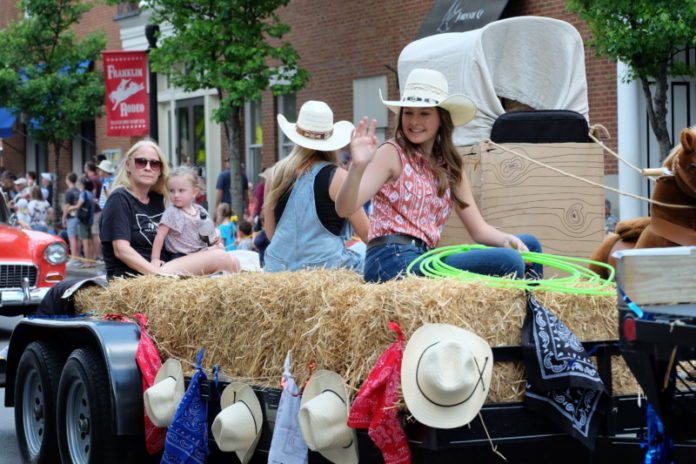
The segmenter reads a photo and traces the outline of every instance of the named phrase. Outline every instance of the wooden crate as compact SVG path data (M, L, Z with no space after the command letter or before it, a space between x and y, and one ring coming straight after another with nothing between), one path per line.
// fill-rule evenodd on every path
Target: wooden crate
M621 251L616 254L617 284L633 302L639 305L696 303L696 247L671 247L669 248L651 248Z
M559 173L498 148L483 143L476 146L460 148L476 201L485 219L494 226L511 233L531 233L541 241L545 253L588 259L604 237L604 194L603 189ZM563 171L599 184L603 184L604 164L602 147L592 143L564 143L560 144L507 144L503 146ZM473 242L457 216L453 213L443 231L439 246L469 243Z

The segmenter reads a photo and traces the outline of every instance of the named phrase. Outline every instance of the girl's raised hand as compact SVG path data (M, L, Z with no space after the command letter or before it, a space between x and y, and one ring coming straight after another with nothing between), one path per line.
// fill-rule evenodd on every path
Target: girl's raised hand
M370 122L367 117L363 117L353 132L351 139L350 149L351 153L351 159L352 163L358 166L363 166L368 164L373 158L378 146L378 141L375 135L377 121L374 119Z

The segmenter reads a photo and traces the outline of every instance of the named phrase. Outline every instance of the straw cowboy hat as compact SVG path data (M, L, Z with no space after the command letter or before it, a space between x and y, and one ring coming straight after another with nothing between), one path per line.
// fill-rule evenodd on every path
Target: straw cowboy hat
M352 132L354 128L353 124L347 121L339 121L334 124L332 109L324 102L310 100L304 103L300 109L296 123L289 123L281 113L277 115L278 124L283 133L295 144L306 148L321 151L332 151L337 150L349 144Z
M238 382L233 382L228 385L222 393L220 402L221 410L215 419L211 427L212 433L218 446L222 451L229 452L234 451L242 464L247 464L252 457L261 434L263 417L261 405L255 393L248 385Z
M97 167L99 169L112 175L115 170L115 169L112 163L108 160L102 160Z
M151 420L153 424L159 427L168 427L171 422L185 391L183 370L180 361L173 359L168 359L162 366L157 373L153 385L144 392L144 404L146 413Z
M321 454L326 458L336 464L357 464L358 460L357 441L357 436L354 429L348 427L347 422L349 411L348 396L344 381L340 375L334 372L326 370L319 370L314 373L305 387L301 402L299 417L301 431L308 448Z
M382 97L381 88L379 92L382 101L390 110L398 115L401 107L441 107L449 112L455 127L463 125L472 120L476 114L476 106L469 98L461 94L449 94L447 79L442 73L433 69L412 69L408 76L401 97L400 101L385 101Z
M402 362L401 377L403 397L410 412L421 423L435 428L448 429L462 426L472 421L482 406L489 391L493 362L492 350L486 341L472 332L455 326L444 324L425 324L413 333L405 348Z

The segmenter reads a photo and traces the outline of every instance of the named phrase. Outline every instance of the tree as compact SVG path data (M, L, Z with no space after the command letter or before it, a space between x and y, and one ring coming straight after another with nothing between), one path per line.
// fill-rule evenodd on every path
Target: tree
M154 70L169 75L173 84L187 91L203 89L216 89L221 104L212 116L215 121L223 124L229 149L232 208L241 216L242 209L241 186L241 159L240 152L242 109L245 102L260 99L262 91L270 87L275 96L301 90L309 74L297 66L298 55L290 43L280 41L291 28L281 22L275 13L276 9L287 4L288 0L150 0L150 7L153 11L152 20L157 24L167 23L172 28L172 35L161 39L159 48L151 50L151 63Z
M696 75L696 66L676 59L679 53L696 44L696 5L694 1L678 2L671 0L567 0L568 7L586 21L593 35L589 43L595 47L599 55L624 62L629 69L629 74L623 78L628 82L636 78L640 81L647 106L650 124L659 144L661 158L666 157L672 145L667 128L667 94L669 77Z
M100 53L107 43L104 33L94 33L82 39L77 38L72 28L84 13L91 8L91 4L82 0L21 0L19 5L26 13L20 21L8 24L7 28L0 31L0 41L3 45L0 51L0 99L4 106L26 115L28 134L38 142L48 144L54 153L54 172L57 179L62 144L72 140L80 131L82 123L92 120L101 115L104 100L103 79L101 74L89 70L90 64L100 58ZM53 205L57 205L56 199L57 187L54 191Z

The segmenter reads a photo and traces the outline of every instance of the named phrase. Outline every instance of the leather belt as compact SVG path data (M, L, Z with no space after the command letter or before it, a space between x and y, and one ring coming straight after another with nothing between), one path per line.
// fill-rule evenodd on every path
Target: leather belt
M423 240L409 235L401 234L388 234L371 239L367 245L367 250L377 246L389 244L410 245L426 250L430 249L428 246Z

